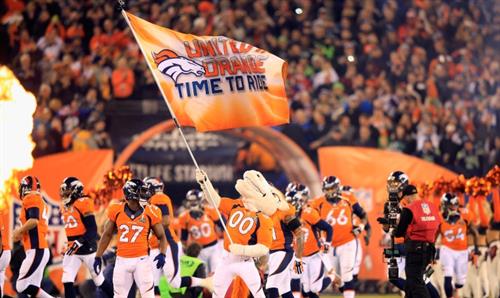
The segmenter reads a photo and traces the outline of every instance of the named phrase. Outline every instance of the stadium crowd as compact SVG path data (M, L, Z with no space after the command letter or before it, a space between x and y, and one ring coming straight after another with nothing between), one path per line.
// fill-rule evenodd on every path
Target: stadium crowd
M500 137L498 128L500 101L500 64L497 57L500 40L500 2L491 0L459 1L402 0L286 1L273 0L207 1L126 1L130 12L154 23L180 31L200 35L223 35L250 43L273 53L288 61L287 93L291 102L291 124L279 128L314 157L316 148L329 145L349 145L388 149L418 156L470 176L481 175L494 164L500 164ZM36 156L67 150L112 147L110 138L106 130L105 105L112 100L134 100L160 98L154 81L116 5L111 1L44 0L23 2L12 0L0 6L2 40L0 62L10 66L27 89L36 94L38 102L34 133Z

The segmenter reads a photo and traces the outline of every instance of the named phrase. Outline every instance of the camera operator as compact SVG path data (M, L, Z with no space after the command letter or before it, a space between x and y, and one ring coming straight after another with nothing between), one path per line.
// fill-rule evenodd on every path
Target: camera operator
M440 222L440 217L438 208L433 204L419 198L416 187L412 185L407 185L403 192L408 203L408 205L402 209L398 224L392 235L396 237L405 237L405 242L406 262L405 271L407 279L405 289L406 297L411 297L426 298L431 297L424 282L424 274L428 265L432 262L435 254L435 249L434 245L436 238Z
M408 177L403 171L394 171L389 176L387 180L387 189L389 197L384 208L384 218L379 220L379 222L383 223L383 229L387 234L392 226L393 229L396 225L396 218L399 214L402 208L406 206L407 202L403 191L410 181ZM406 283L404 276L405 261L404 242L404 237L393 238L394 248L399 254L395 258L398 270L397 278L394 276L390 277L389 281L395 286L401 290L404 291ZM389 263L389 270L394 264ZM386 257L391 258L388 254ZM398 214L390 214L394 212Z

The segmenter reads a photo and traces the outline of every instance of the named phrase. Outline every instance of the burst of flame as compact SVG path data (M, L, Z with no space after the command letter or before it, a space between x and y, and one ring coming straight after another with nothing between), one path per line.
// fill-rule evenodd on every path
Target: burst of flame
M15 175L16 172L31 168L33 162L32 151L35 145L31 137L31 133L33 129L33 117L36 107L36 100L33 94L25 90L19 81L11 70L4 66L0 66L0 212L9 206L12 196L12 190L16 188L18 182Z

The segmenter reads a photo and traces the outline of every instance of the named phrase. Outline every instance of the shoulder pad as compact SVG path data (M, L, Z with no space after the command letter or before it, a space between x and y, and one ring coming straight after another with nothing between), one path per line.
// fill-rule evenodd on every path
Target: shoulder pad
M342 195L340 196L341 202L347 203L350 207L352 204L352 203L349 198Z

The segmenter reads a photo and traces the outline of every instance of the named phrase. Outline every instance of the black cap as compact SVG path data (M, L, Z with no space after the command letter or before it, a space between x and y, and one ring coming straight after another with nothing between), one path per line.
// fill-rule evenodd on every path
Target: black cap
M406 186L403 191L403 196L407 196L416 194L418 193L417 188L413 185L410 184Z

